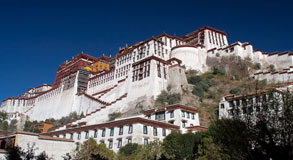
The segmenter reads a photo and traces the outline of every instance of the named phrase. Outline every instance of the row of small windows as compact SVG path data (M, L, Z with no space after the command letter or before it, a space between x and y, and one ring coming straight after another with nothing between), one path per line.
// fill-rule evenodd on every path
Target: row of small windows
M109 81L114 80L114 72L111 72L107 74L106 75L100 76L91 81L89 86L90 88L93 87L103 84Z
M158 129L155 127L153 127L153 136L158 136ZM109 128L109 135L110 137L114 136L114 128ZM148 134L148 126L144 125L143 128L143 134ZM131 125L129 125L128 132L128 134L132 134L133 132L133 126ZM121 135L125 134L123 133L123 129L124 127L122 126L120 127L119 128L119 133L117 134ZM102 129L102 132L101 137L105 137L106 135L106 129ZM98 136L98 130L94 130L94 134L93 138L97 138ZM162 128L162 136L166 136L166 129L164 128ZM83 138L88 139L89 137L89 131L86 131L85 133L85 137ZM77 140L80 140L81 138L81 132L78 132L77 135ZM73 139L73 133L70 134L70 139ZM62 136L65 137L65 135ZM58 135L57 137L59 137Z
M131 59L131 54L128 54L122 57L117 60L117 66L118 66L130 61Z
M187 119L191 119L190 118L194 120L195 118L195 114L193 113L191 113L183 111L182 112L181 111L182 117L186 117Z
M183 42L176 39L175 40L175 46L180 45L184 44L183 43ZM165 43L165 45L168 45L167 41L168 43L168 38L167 37L163 38L165 39L164 41L162 37L161 39L160 37L160 40ZM169 44L172 49L172 39L169 39ZM166 51L166 53L167 53L167 52Z
M110 77L109 77L99 81L95 83L93 83L88 87L94 87L108 82L114 80L114 76Z
M146 126L143 126L143 132L144 134L148 134L148 126L144 125ZM158 132L156 127L153 127L153 136L158 136ZM162 128L162 136L166 136L166 129L164 128Z
M155 114L155 120L162 121L166 119L165 112L161 113L159 113ZM170 118L174 118L174 111L169 111L169 114ZM147 118L150 119L151 119L151 115L148 115Z
M38 98L38 101L45 100L46 99L54 96L61 93L61 87L58 87L58 88L46 93Z
M129 65L126 65L122 67L121 67L118 69L116 69L116 79L121 77L127 75L129 70L130 70L131 64L127 64Z
M133 56L133 62L135 62L135 56L137 59L138 60L144 57L145 57L145 53L147 53L148 56L149 54L149 52L150 44L146 44L146 45L138 47L136 50L134 50L132 54L128 54L119 58L117 61L117 66L121 65L132 60L131 59ZM136 55L137 52L137 57Z
M117 139L117 148L121 148L122 146L122 139ZM113 140L108 140L108 148L111 149L113 148ZM130 138L127 138L127 144L130 143L132 143L132 138L128 137ZM101 143L104 143L104 141L101 141Z
M133 132L133 127L134 126L130 125L128 127L128 134L132 134ZM109 136L114 136L114 128L109 128ZM123 128L125 127L121 126L119 128L119 135L123 135ZM105 137L106 135L106 129L102 129L101 137ZM98 130L94 130L94 136L92 137L97 138L98 134ZM86 131L85 134L85 139L88 139L89 137L89 131ZM77 135L77 139L80 140L81 138L81 132L78 132ZM71 133L70 138L71 139L73 139L73 133Z
M224 46L225 45L224 36L221 34L220 34L213 32L208 31L209 38L209 42L217 45Z
M164 63L162 68L159 61L157 64L157 76L160 78L162 78L162 75L161 70L163 70L163 78L166 79L167 79L167 74L165 65Z
M134 82L135 81L143 80L142 79L150 76L150 61L145 61L147 62L144 62L138 65L134 66L132 81Z

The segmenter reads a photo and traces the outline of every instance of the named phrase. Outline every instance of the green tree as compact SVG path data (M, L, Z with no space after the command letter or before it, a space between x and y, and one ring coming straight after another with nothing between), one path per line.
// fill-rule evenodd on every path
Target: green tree
M214 143L212 138L210 137L203 139L203 144L198 146L200 147L199 148L198 153L200 157L199 156L198 160L228 160L230 159L229 155L226 154L222 152L222 150L219 146Z
M0 119L2 120L6 120L7 118L7 113L5 112L0 111Z
M166 91L162 91L160 95L159 94L156 100L156 104L163 106L165 106L166 102L168 105L175 104L176 104L180 102L181 100L181 95L177 93L171 94L167 93Z
M75 151L73 158L75 160L111 160L115 159L116 155L113 151L108 149L105 144L101 143L102 144L97 144L97 143L93 138L89 138L88 140L83 143L77 151Z
M120 148L119 153L120 154L121 154L125 156L130 156L136 153L138 149L139 151L141 147L141 146L136 143L129 143L124 146Z
M121 112L115 112L111 113L108 115L109 121L112 121L119 117L121 117L122 113L121 115Z
M49 158L45 151L43 152L39 155L35 155L35 151L38 150L35 148L35 144L30 145L28 144L27 150L23 150L22 148L18 146L14 147L11 147L7 149L7 154L5 156L6 160L48 160L53 158Z
M7 149L7 153L5 157L6 159L7 160L22 160L21 155L22 155L22 151L21 151L20 147L16 146L17 147L9 148Z
M182 134L178 132L173 132L170 134L164 139L163 144L164 147L169 158L178 160L187 159L194 159L195 153L195 135L192 133Z
M248 158L250 145L249 142L249 132L247 128L245 123L239 120L225 119L221 120L217 120L213 122L212 123L209 127L208 134L212 137L213 143L214 143L221 148L221 153L229 155L229 160L244 160Z
M170 157L166 152L164 147L161 142L156 142L157 141L153 142L149 142L151 143L147 145L140 149L137 153L135 157L135 159L144 160L158 160L162 158L163 157L169 158Z
M243 121L248 129L249 135L249 143L251 144L250 151L250 159L273 159L292 160L293 158L293 93L289 89L287 91L273 90L267 92L262 94L257 95L255 98L256 104L254 101L250 100L242 105L236 106L231 110L231 114L234 119Z
M16 123L17 125L17 120L13 119L13 121L12 119L8 127L9 132L10 131L16 131L17 128Z

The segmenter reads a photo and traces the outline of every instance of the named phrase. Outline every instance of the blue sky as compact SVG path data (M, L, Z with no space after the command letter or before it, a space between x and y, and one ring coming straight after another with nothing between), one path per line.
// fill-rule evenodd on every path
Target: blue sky
M250 42L254 45L254 49L260 49L268 52L293 50L293 22L292 1L270 1L266 0L248 1L229 1L225 0L217 1L188 1L183 0L177 1L170 0L124 1L110 1L100 2L96 0L61 0L57 1L51 0L18 0L0 0L0 53L1 57L0 70L0 100L10 97L18 96L28 89L45 83L52 84L55 78L56 71L59 65L82 51L86 53L97 57L104 53L108 55L115 55L120 47L126 44L130 45L165 32L172 35L182 36L203 26L210 26L227 32L229 44L236 41Z

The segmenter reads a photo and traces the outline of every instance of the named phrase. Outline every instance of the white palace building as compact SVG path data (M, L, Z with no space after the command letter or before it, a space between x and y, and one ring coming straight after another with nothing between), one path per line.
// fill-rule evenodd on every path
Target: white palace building
M161 140L173 130L184 132L202 130L207 129L200 126L197 110L193 108L181 105L168 106L163 110L158 111L153 109L152 101L164 90L170 86L180 93L188 86L185 71L191 69L204 73L209 70L206 62L209 57L217 57L235 55L243 58L248 57L254 62L264 66L274 64L278 73L257 73L254 78L261 79L275 76L277 74L290 76L293 63L292 53L287 52L270 54L257 50L253 50L253 46L247 42L243 43L237 42L229 45L226 32L209 27L202 27L182 37L172 36L165 33L120 49L116 55L112 57L105 56L95 57L81 53L58 67L55 82L51 85L46 84L30 89L19 97L10 97L2 101L0 110L8 113L10 119L22 120L27 117L31 120L41 121L50 118L58 119L71 113L84 114L82 118L60 127L44 136L55 138L61 143L64 139L67 143L82 142L89 137L94 137L100 143L104 143L116 152L122 146L130 142L145 144L155 140ZM141 104L145 110L145 114L109 121L108 114L116 112L127 113ZM292 78L285 77L277 80L284 81Z

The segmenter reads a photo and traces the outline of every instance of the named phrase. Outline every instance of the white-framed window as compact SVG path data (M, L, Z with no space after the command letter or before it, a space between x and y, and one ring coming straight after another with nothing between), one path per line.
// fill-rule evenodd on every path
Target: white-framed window
M166 129L164 127L162 130L162 135L165 136L166 136Z
M110 136L114 136L114 128L110 128Z
M78 132L78 136L77 139L80 140L81 136L81 134L82 133Z
M147 125L143 126L143 132L144 134L148 134L147 126L145 126Z
M89 138L89 134L88 130L85 134L85 139L88 139Z
M98 132L98 130L94 130L94 138L97 138Z
M132 137L128 138L128 143L132 143L132 138L130 138Z
M174 118L174 111L170 111L170 118Z
M182 117L185 117L185 113L186 112L182 111Z
M111 149L112 149L113 145L113 141L111 140L109 140L109 143L108 148Z
M105 134L106 130L104 128L102 131L102 137L105 137Z
M128 134L132 134L133 132L133 126L131 125L129 125Z
M119 135L123 135L123 126L120 126L119 129Z
M148 145L148 139L146 137L144 140L144 145Z
M117 148L123 147L122 146L122 139L118 139L118 143Z
M157 128L155 126L153 129L153 135L156 136L157 136Z

